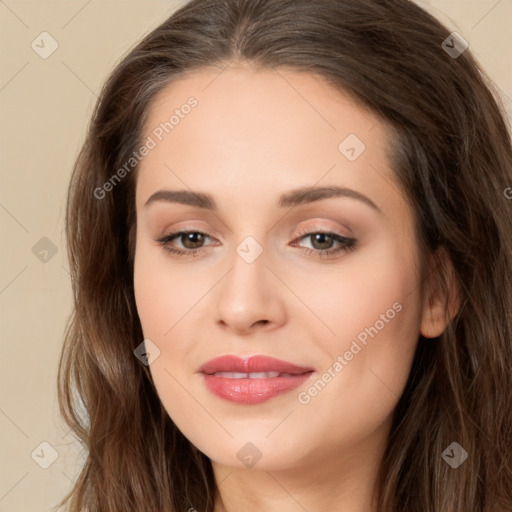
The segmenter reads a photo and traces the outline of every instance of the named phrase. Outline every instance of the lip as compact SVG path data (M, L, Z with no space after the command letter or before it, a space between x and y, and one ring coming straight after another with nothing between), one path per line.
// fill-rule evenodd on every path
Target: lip
M259 355L247 357L241 357L233 355L225 355L213 359L203 364L198 371L202 374L205 385L212 393L219 397L232 402L249 405L261 403L281 394L295 389L307 380L314 372L313 368L300 366L267 356ZM264 372L277 372L285 375L250 378L235 378L227 376L215 375L219 373L261 373Z

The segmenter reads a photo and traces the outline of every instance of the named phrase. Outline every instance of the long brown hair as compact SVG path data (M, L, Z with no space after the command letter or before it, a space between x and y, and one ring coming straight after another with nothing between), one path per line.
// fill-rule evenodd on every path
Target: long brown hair
M152 98L168 84L191 70L243 61L269 68L281 67L318 74L368 108L392 127L396 134L391 157L396 176L414 209L423 254L433 254L440 247L449 255L460 294L460 308L443 335L427 341L420 336L409 380L396 410L393 427L377 484L379 510L393 512L512 511L512 200L512 154L510 134L496 89L468 51L451 55L444 44L451 31L409 0L194 0L186 4L140 42L114 70L102 90L72 176L68 194L66 231L75 309L67 327L58 378L59 403L64 419L87 450L86 462L72 490L61 503L72 512L181 512L191 509L212 512L218 493L209 459L191 445L168 416L159 399L148 370L132 352L144 340L133 296L133 260L135 215L134 194L136 168L100 198L94 191L102 187L136 150ZM469 454L467 460L454 470L441 455L455 441ZM448 48L458 48L452 38Z

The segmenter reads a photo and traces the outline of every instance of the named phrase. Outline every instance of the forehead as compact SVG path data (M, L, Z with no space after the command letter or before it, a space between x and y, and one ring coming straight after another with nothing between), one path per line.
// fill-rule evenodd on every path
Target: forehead
M202 68L182 75L158 93L151 103L144 131L149 133L163 121L168 120L174 111L185 105L190 98L196 99L199 107L193 109L194 118L199 118L206 131L216 125L217 131L221 128L251 129L255 127L262 127L261 136L281 130L294 133L309 127L309 132L318 131L323 134L327 131L336 132L347 128L362 134L367 128L383 122L373 112L346 92L330 85L324 77L313 73L282 68L267 69L244 63L239 63L222 68ZM184 129L175 125L174 134ZM221 117L211 117L221 113Z
M254 189L260 188L268 190L269 179L278 189L312 185L324 176L330 182L359 187L370 178L377 181L385 175L391 176L387 155L391 131L385 123L368 109L355 102L351 96L331 86L319 75L285 69L262 69L242 64L225 68L204 68L187 74L172 82L156 96L150 107L143 132L143 141L150 137L155 145L140 163L137 189L138 203L156 188L177 185L201 190L207 183L210 190L221 191L230 183L249 182Z

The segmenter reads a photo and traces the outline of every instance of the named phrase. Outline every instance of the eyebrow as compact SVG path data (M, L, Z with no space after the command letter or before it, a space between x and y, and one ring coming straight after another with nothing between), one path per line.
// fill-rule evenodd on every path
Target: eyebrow
M308 187L292 190L281 195L278 204L281 207L292 207L334 197L345 197L358 200L369 206L378 212L382 213L379 207L370 199L366 196L352 189L336 186L327 186L323 187ZM144 208L155 202L163 202L176 203L217 211L217 206L212 196L205 193L186 190L158 190L149 197L144 206Z

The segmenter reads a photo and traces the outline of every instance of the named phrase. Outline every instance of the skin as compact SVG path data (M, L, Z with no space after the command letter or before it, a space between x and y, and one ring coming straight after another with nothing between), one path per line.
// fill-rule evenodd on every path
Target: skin
M189 440L211 459L225 509L218 503L215 511L374 511L370 496L391 426L393 412L406 383L420 332L427 337L438 336L446 326L441 296L421 301L419 257L412 210L395 180L386 155L391 130L381 120L315 75L286 70L261 70L239 62L224 69L200 69L169 85L153 102L143 135L148 136L192 95L199 104L143 158L138 172L136 190L137 228L134 281L136 301L144 335L159 347L160 355L149 367L160 398L170 417ZM197 372L201 364L224 353L242 356L262 354L316 369L312 378L299 388L257 405L235 404L212 395ZM339 355L346 354L357 335L377 322L396 302L403 306L308 404L299 403L298 396L331 367ZM380 211L353 197L334 197L286 208L277 206L280 195L296 188L329 185L349 188L369 198ZM180 229L206 233L202 251L194 257L171 255L156 238ZM149 197L159 189L190 190L212 194L218 211L158 200L144 206ZM320 258L317 253L341 246L329 237L322 248L300 230L310 233L325 231L357 239L355 249ZM253 263L247 263L235 250L247 236L252 236L264 251ZM337 147L350 134L356 134L367 148L352 162ZM262 453L261 459L249 470L236 455L249 441ZM182 236L167 245L190 252L193 248Z

